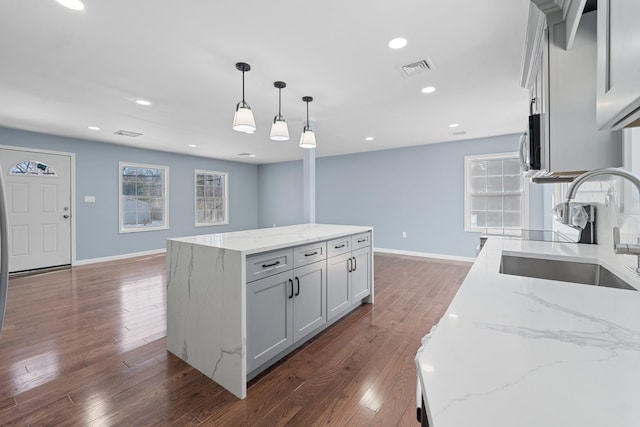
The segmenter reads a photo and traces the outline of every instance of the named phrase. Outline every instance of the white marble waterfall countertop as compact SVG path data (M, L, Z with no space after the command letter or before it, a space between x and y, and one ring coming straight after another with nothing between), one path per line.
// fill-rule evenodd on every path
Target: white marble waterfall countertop
M201 235L170 239L171 240L243 252L245 254L249 254L268 251L296 245L302 245L323 240L328 240L348 235L371 231L373 227L323 224L301 224L297 225L266 228L224 233Z
M522 253L544 258L567 258L584 262L598 262L640 290L640 280L627 266L635 261L635 257L613 254L613 248L595 245L499 239L489 239L422 353L417 359L417 365L433 427L485 426L489 427L590 426L640 427L640 292L499 274L500 260L502 252Z

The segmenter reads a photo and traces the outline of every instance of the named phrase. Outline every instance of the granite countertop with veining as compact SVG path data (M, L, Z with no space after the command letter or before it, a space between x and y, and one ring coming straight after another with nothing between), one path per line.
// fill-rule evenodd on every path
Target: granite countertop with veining
M326 224L300 224L291 226L275 227L213 234L199 235L179 238L167 239L169 240L242 252L248 254L268 251L298 245L337 238L348 235L371 231L373 227L363 226L337 225Z
M567 427L640 426L640 292L499 274L502 252L526 254L536 257L599 263L640 289L640 278L628 267L636 258L613 254L613 248L603 246L502 239L489 239L417 361L417 365L433 427L489 426L494 427L560 426Z

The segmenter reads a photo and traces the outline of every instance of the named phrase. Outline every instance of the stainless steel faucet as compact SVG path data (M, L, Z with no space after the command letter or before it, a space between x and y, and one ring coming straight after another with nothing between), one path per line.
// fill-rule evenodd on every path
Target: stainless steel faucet
M640 177L629 171L624 169L610 167L589 171L577 177L568 188L566 199L564 203L563 221L564 225L569 223L569 204L571 200L575 198L576 193L579 187L587 180L593 177L603 175L619 176L627 179L632 182L640 194ZM620 243L620 230L617 226L613 228L614 252L617 254L625 254L638 256L638 260L636 272L640 273L640 243L633 244L627 243Z

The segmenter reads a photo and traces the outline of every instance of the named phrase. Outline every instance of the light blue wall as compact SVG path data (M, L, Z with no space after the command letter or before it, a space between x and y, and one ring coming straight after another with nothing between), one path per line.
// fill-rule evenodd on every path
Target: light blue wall
M258 205L259 219L258 223L260 228L271 227L275 224L280 226L304 223L303 198L303 161L294 161L271 164L259 165L258 170Z
M318 158L316 165L316 222L323 223L369 225L375 228L375 247L454 256L473 257L479 234L464 232L464 156L517 151L519 135L501 136L339 156ZM302 194L289 195L277 193L275 184L295 181L302 173L301 162L288 162L259 167L260 195L260 207L259 224L266 226L275 223L280 225L280 219L292 220L302 218ZM542 211L542 187L532 186L530 197L530 228L539 228L543 224ZM288 201L297 203L297 214L288 207L285 217L280 208L270 203L281 205ZM401 238L403 230L407 232L407 238Z
M166 238L256 228L258 207L257 188L257 166L253 165L196 157L68 138L4 128L0 128L0 145L23 147L76 153L76 255L78 260L92 259L164 248ZM169 166L170 229L166 230L119 234L118 217L118 165L119 161ZM230 224L224 226L194 227L194 169L200 169L229 172ZM96 203L83 203L84 195L96 196Z

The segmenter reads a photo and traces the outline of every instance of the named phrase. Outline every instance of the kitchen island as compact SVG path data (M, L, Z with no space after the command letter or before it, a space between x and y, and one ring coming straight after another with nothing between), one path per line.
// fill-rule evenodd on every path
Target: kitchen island
M502 254L549 259L560 259L601 264L636 289L640 289L640 278L629 266L635 263L635 257L614 254L610 246L490 238L486 244L416 362L430 427L487 426L495 427L562 426L640 426L640 292L520 276L500 274Z
M317 224L299 225L167 239L167 349L240 398L246 398L246 384L249 379L363 303L373 303L374 295L372 244L373 232L372 227Z

